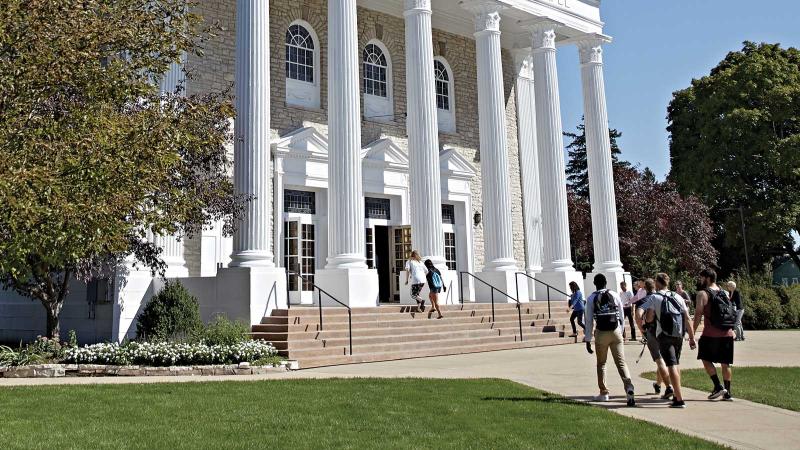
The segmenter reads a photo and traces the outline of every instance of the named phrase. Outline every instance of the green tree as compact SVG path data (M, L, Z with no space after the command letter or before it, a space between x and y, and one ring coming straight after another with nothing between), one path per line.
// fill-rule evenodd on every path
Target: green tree
M743 207L749 255L753 266L760 266L777 253L789 253L799 265L800 259L789 233L800 228L800 51L793 48L784 49L777 44L759 44L745 42L742 50L729 53L708 75L692 81L690 87L674 93L668 109L671 168L669 179L675 182L681 193L695 195L711 208L713 218L720 237L715 243L722 253L721 263L724 273L744 265L744 246L738 207Z
M59 338L59 316L71 279L87 280L118 265L122 259L132 255L141 264L163 273L160 251L144 238L151 233L191 236L210 220L225 219L229 233L248 199L234 195L226 149L230 140L229 121L234 111L226 93L186 97L178 92L161 94L156 84L171 64L184 52L201 54L201 41L210 35L184 0L5 0L0 11L0 145L3 161L0 167L0 277L3 286L40 301L47 311L47 335Z
M572 140L566 148L568 152L568 161L566 170L568 185L574 194L585 199L589 197L589 188L586 141L585 128L584 123L580 123L577 127L577 133L565 132L562 134ZM612 161L615 166L629 167L629 163L618 159L621 152L616 140L621 137L622 133L615 129L609 129L609 136L611 145Z

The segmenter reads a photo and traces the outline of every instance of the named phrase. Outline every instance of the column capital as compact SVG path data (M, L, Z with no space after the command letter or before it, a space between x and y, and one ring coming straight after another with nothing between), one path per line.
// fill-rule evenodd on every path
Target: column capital
M579 51L580 64L583 66L588 65L602 65L602 45L611 42L611 38L607 36L596 34L583 36L575 40Z
M534 77L533 72L532 52L530 48L516 48L511 51L513 57L515 72L518 77L527 79L532 81Z
M563 25L562 23L547 19L544 20L538 19L526 21L520 21L519 25L527 30L531 33L532 41L532 48L534 52L544 49L547 50L555 50L555 43L557 32Z
M430 14L432 10L431 7L431 0L404 0L404 15L425 13Z
M506 8L506 6L494 0L462 0L459 5L473 13L474 17L475 30L475 34L488 32L491 33L500 33L500 22L501 18L499 13Z

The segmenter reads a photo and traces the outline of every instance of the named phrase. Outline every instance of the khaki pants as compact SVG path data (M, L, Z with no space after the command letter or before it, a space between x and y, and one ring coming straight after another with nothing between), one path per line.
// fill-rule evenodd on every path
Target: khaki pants
M610 393L605 383L606 365L609 349L625 388L626 393L633 392L633 386L628 368L625 361L624 350L624 342L620 329L613 331L601 331L597 330L595 333L595 348L597 364L597 372L598 386L602 395Z

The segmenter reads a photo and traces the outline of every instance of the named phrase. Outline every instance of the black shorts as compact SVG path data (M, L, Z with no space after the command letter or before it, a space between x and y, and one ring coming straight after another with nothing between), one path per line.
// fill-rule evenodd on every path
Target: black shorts
M646 337L646 345L649 352L654 362L661 358L660 351L659 342L655 335L655 331L651 328L647 328L645 333Z
M697 359L710 362L733 365L734 345L734 337L715 337L701 336L698 343L698 355Z
M658 338L660 354L666 366L669 367L675 366L679 364L683 342L683 338L667 336L662 336Z

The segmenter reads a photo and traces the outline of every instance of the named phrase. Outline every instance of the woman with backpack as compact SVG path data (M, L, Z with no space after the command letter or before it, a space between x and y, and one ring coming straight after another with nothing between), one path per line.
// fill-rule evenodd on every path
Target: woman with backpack
M584 320L585 300L581 291L577 283L572 281L568 284L572 293L568 301L567 313L571 310L570 321L572 328L572 335L569 337L577 337L577 329L575 324L576 318L580 327L585 330Z
M424 264L427 271L426 277L429 289L429 297L432 306L432 310L435 310L438 314L437 319L442 319L443 317L438 301L438 295L442 290L446 291L441 273L433 264L431 260L427 259Z

